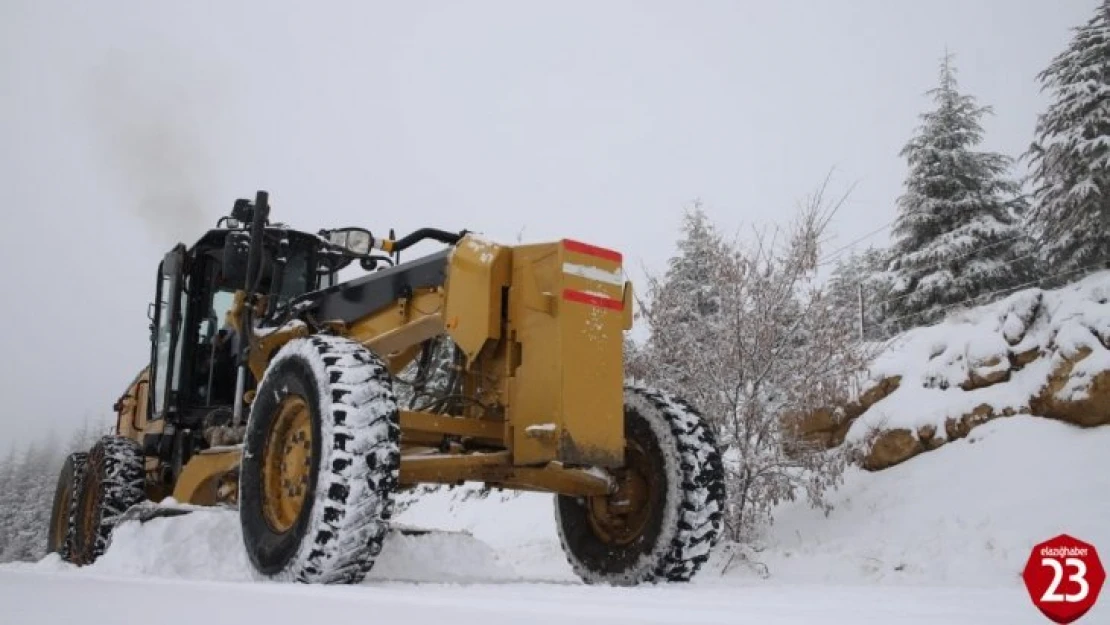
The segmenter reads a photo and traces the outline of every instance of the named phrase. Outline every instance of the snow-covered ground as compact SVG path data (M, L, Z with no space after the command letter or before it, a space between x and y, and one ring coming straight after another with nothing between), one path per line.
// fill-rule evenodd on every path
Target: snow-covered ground
M877 474L853 470L834 497L837 507L828 517L801 504L784 504L765 540L745 557L730 559L724 551L690 584L622 589L579 585L563 558L554 529L550 497L530 494L463 499L458 492L429 494L401 514L398 523L452 532L390 537L370 579L358 587L312 587L252 582L233 513L214 511L121 526L108 553L94 566L78 570L51 557L39 563L0 566L0 622L47 624L70 622L111 623L295 623L377 622L532 623L637 623L890 624L933 623L992 625L1047 622L1031 604L1018 574L1033 544L1065 531L1110 551L1110 428L1082 430L1059 422L1021 415L984 424L966 438ZM1080 623L1110 623L1110 607L1104 599Z
M814 623L833 625L1017 625L1048 622L1022 603L1029 601L1020 591L947 588L903 588L879 593L866 587L797 586L776 585L757 588L700 587L649 589L614 589L550 584L478 585L447 585L375 584L370 587L311 587L199 582L164 583L158 580L129 580L95 577L0 573L0 600L4 601L4 624L92 623L117 625L253 623L323 625L342 623L528 625L661 624L715 624L806 625ZM1095 612L1085 617L1098 624Z
M930 585L1023 588L1020 576L1033 544L1066 532L1110 551L1110 428L1084 429L1060 422L1024 414L989 422L973 430L969 436L884 471L872 473L853 469L835 498L837 507L827 519L819 512L794 503L780 509L764 558L773 580L894 585ZM1110 607L1103 607L1102 613L1110 624Z

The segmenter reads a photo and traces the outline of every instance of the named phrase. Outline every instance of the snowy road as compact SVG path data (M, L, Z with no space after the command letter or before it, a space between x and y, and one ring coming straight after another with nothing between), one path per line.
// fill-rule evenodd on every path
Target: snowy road
M636 623L759 625L1022 625L1051 624L1034 607L1018 578L1033 544L1065 530L1109 550L1110 486L1110 428L1086 432L1044 419L1017 416L979 426L974 435L891 469L874 474L853 470L836 496L836 510L828 516L799 502L781 506L762 550L753 556L770 572L766 579L737 560L731 568L713 560L691 584L618 588L581 586L567 565L555 534L551 497L536 494L468 496L466 490L425 495L399 516L398 523L440 530L423 536L391 535L367 582L351 588L253 583L235 512L216 510L120 526L107 553L91 567L78 569L51 557L39 562L0 565L0 625L121 625L132 623L147 625L283 625L409 625L428 622L440 625L576 625ZM1105 588L1097 606L1076 625L1110 625L1110 602Z
M814 623L833 625L901 625L922 624L1013 625L1047 623L1021 590L893 587L845 587L786 585L723 586L703 585L628 589L587 587L575 584L487 584L465 585L383 583L356 587L332 587L100 577L79 574L0 570L0 620L8 625L51 625L63 623L170 625L233 623L320 625L335 623L441 623L495 625L580 625L626 623L804 625Z

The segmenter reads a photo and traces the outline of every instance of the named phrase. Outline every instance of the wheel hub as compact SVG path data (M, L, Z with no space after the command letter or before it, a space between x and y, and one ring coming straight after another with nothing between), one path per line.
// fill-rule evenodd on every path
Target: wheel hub
M618 488L609 495L590 497L587 501L588 519L595 534L606 543L613 545L627 545L642 535L651 516L653 504L651 495L654 484L652 466L648 455L633 441L629 441L625 455L625 466L612 474Z
M263 516L272 530L280 534L288 531L293 527L303 508L309 485L312 460L312 431L309 407L305 399L298 395L291 394L284 397L276 408L277 413L271 424L265 443L262 462L262 500Z

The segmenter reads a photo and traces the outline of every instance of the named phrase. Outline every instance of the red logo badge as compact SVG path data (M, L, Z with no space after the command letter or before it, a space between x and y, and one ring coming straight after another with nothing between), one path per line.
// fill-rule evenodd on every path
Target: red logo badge
M1063 534L1034 546L1023 572L1023 579L1034 605L1047 617L1056 623L1063 625L1075 622L1088 612L1095 604L1107 575L1094 546L1065 534Z

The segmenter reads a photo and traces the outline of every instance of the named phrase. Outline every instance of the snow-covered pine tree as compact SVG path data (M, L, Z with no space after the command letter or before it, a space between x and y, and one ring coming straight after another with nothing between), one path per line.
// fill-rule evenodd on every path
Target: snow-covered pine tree
M86 415L80 426L74 429L69 438L65 446L63 456L59 461L59 466L65 455L75 452L88 452L102 436L107 433L102 426L101 420L92 420Z
M14 532L15 500L15 478L18 466L15 445L9 447L8 453L0 463L0 556L4 553L11 541L11 537Z
M31 489L34 478L34 463L39 454L38 444L33 443L24 449L11 478L13 487L7 503L5 530L7 537L7 543L4 550L0 555L0 562L16 561L25 559L28 553L28 539L23 530L33 521L33 501Z
M29 445L15 477L16 492L12 498L10 541L0 556L0 561L36 560L45 555L46 543L54 488L62 457L57 438L52 432L44 441L36 441Z
M1030 218L1045 260L1055 273L1106 267L1110 259L1110 1L1104 0L1087 23L1077 28L1068 46L1038 76L1043 88L1052 91L1053 101L1036 125L1036 139L1027 153L1031 166L1033 208Z
M722 267L730 266L734 253L708 218L699 202L695 202L682 215L681 236L677 242L677 253L668 260L668 266L661 279L649 275L647 294L651 304L641 307L647 317L651 333L644 349L638 353L638 373L649 372L654 379L665 378L679 388L686 387L696 395L686 397L697 405L705 405L712 398L696 396L703 388L698 384L690 385L691 375L704 368L690 365L711 358L703 347L708 342L712 342L719 332Z
M639 381L645 379L647 372L647 365L646 356L644 348L629 336L627 334L623 340L623 350L624 372L625 379L629 381Z
M1012 160L1003 154L974 150L982 139L981 117L991 112L990 107L977 105L973 97L959 92L951 56L946 54L941 61L938 86L928 91L936 106L920 116L923 122L901 152L909 167L903 194L898 200L898 215L892 230L895 240L891 250L892 291L887 301L888 323L902 328L937 322L947 308L960 303L980 303L993 292L1022 283L1028 275L1029 259L1024 257L1023 233L1019 226L1027 207L1018 184L1007 176Z
M33 524L25 532L28 543L26 558L30 560L37 560L46 555L48 533L51 516L52 503L58 474L65 456L63 449L55 432L51 431L46 437L34 462L33 471L34 477L30 490Z

